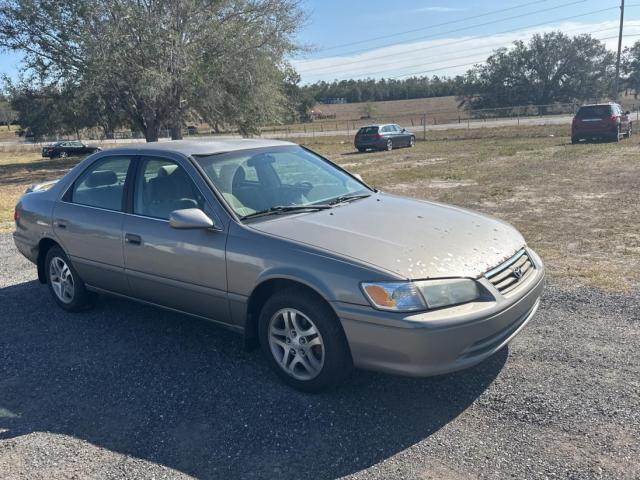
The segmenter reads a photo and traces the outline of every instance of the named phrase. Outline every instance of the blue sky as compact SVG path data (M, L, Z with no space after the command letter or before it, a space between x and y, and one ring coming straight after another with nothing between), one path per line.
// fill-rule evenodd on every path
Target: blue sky
M402 77L412 73L430 75L452 75L463 73L474 63L480 62L494 49L509 45L516 39L526 40L535 33L559 29L570 35L589 33L605 42L610 49L616 48L620 0L555 0L471 1L403 0L399 2L384 0L364 0L349 1L327 0L303 0L310 17L299 35L300 41L315 46L315 51L295 58L294 63L304 82L361 77ZM640 5L630 0L625 11L625 45L640 40ZM396 33L417 30L411 33L396 35Z
M462 73L471 65L482 61L493 49L508 45L517 39L527 40L534 33L559 29L568 34L592 33L594 37L602 39L611 49L615 49L619 12L619 0L524 0L502 1L495 0L473 1L404 0L397 2L386 0L302 0L308 19L298 36L299 42L313 47L314 51L296 57L292 61L302 76L303 82L364 77L402 77L410 74L451 75ZM640 40L640 5L630 0L625 13L625 45ZM20 54L0 52L0 72L16 78Z

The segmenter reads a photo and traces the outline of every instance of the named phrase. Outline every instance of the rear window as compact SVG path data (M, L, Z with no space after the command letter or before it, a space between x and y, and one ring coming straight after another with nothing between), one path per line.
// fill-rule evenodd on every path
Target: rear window
M378 133L378 127L374 126L375 127L364 127L360 129L359 134L374 134Z
M609 105L598 105L596 106L587 106L581 107L578 111L576 116L582 118L601 118L609 116L612 114L612 107Z

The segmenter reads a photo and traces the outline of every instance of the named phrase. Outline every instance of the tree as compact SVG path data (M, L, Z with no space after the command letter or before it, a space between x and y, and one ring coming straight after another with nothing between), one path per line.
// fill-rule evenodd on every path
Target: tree
M0 125L6 125L8 130L10 129L10 125L15 121L17 116L17 112L11 108L11 104L6 96L0 93Z
M161 128L170 128L172 139L180 138L184 119L191 112L197 112L211 123L235 125L243 132L255 131L259 123L284 113L275 106L284 98L282 86L286 56L298 50L293 38L303 19L297 0L146 0L77 0L73 2L52 2L48 0L0 0L0 46L25 52L25 70L43 83L70 86L99 95L105 113L123 112L131 125L143 131L148 141L157 141Z
M637 98L640 91L640 40L631 46L624 49L622 63L622 73L624 76L624 84L626 88L629 88L634 91L635 98Z
M63 133L64 128L59 109L57 108L60 103L60 92L53 88L32 89L25 86L21 87L9 87L11 102L11 106L17 113L17 121L24 131L36 137L40 137L51 134Z
M601 97L609 91L612 78L613 54L607 50L604 44L589 35L581 35L571 38L560 32L537 34L526 44L521 41L516 41L511 49L499 49L490 56L485 63L468 71L462 87L462 97L473 108L490 108L529 104L538 105L546 105L556 102L569 102Z

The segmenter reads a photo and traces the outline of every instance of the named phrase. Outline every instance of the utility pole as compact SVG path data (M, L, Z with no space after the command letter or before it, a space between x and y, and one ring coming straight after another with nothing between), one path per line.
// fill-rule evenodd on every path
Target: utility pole
M621 0L620 13L620 19L619 34L617 56L615 76L614 83L613 100L618 101L619 91L620 65L621 59L622 38L623 34L624 8L624 0Z

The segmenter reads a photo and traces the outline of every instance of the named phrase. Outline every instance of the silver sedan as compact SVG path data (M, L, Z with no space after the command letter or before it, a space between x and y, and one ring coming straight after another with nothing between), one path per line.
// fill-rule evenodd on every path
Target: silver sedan
M72 312L89 307L96 293L120 296L206 319L243 334L247 348L260 347L272 368L287 384L305 391L318 391L337 385L356 367L412 376L427 376L458 370L476 364L505 346L523 329L538 307L544 276L543 263L514 228L502 221L455 207L382 193L312 151L287 142L252 140L223 140L209 143L175 142L114 149L90 155L61 179L29 188L16 207L14 240L21 253L37 265L39 281L47 284L58 306Z

